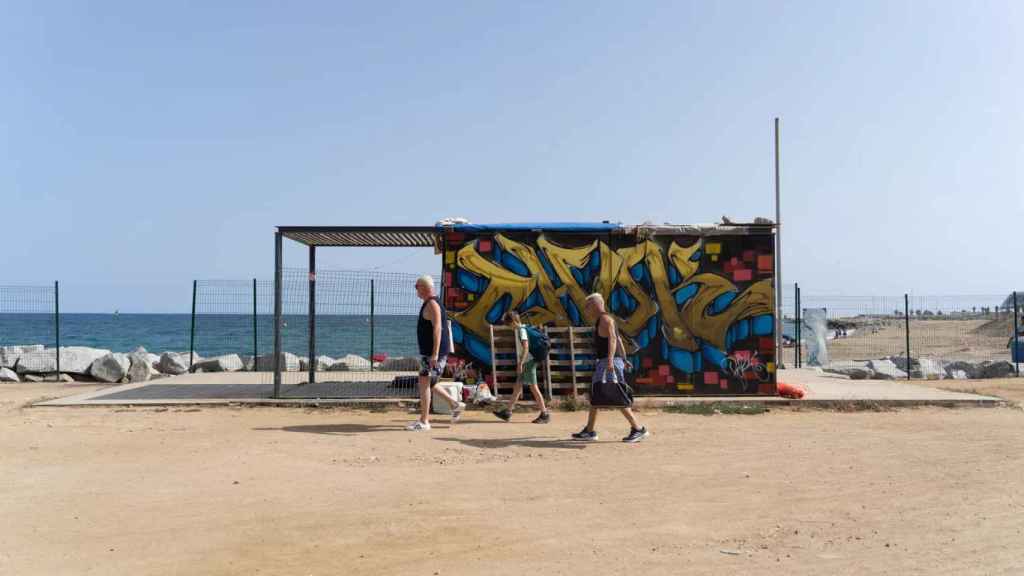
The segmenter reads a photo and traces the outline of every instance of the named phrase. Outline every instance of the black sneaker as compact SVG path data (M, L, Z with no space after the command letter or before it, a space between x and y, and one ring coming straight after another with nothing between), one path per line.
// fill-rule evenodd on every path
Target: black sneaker
M511 412L507 408L499 410L495 411L494 410L493 414L500 419L506 422L509 422L512 416Z
M649 436L649 432L647 431L646 427L639 429L632 429L630 434L626 437L621 440L626 443L634 443L639 442L645 438Z
M536 418L531 423L538 424L546 424L550 422L550 414L547 412L543 412Z
M576 440L587 441L598 441L598 434L594 431L588 431L585 429L577 433L572 433L572 438Z

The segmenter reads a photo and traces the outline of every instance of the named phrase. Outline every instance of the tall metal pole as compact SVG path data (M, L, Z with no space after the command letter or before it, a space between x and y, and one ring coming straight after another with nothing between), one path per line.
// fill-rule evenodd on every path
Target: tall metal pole
M774 140L775 204L776 213L775 218L776 225L775 246L775 269L776 273L775 284L775 291L776 335L775 339L776 347L776 360L779 368L783 367L781 354L782 346L782 288L783 284L782 265L782 244L781 240L782 230L780 196L780 136L779 119L777 116L774 120Z
M370 359L370 371L373 372L373 359L375 352L375 283L373 277L370 280Z
M258 353L258 311L257 288L257 281L254 277L253 282L253 364L252 364L254 373L257 369Z
M280 398L281 379L282 329L282 290L283 276L282 265L283 255L282 251L283 238L281 232L275 232L275 259L274 294L274 327L273 346L274 358L273 363L274 377L273 381L274 385L273 392L274 398Z
M57 372L54 377L56 378L59 383L60 379L60 282L55 280L53 282L53 328L56 333L57 347Z
M316 264L315 260L316 252L316 247L313 245L309 245L309 292L308 296L309 308L309 321L308 382L312 384L315 380L316 362L315 364L316 352Z
M910 332L910 318L909 295L905 293L905 316L906 356L907 363L906 367L907 373L907 379L911 380L911 365Z
M1019 324L1018 326L1019 310L1017 292L1013 291L1013 298L1014 315L1013 328L1014 332L1013 343L1014 347L1012 357L1014 359L1016 376L1020 377L1020 362L1021 358L1020 335Z
M197 282L195 279L193 282L192 303L190 337L190 370L194 362L194 351L196 315Z

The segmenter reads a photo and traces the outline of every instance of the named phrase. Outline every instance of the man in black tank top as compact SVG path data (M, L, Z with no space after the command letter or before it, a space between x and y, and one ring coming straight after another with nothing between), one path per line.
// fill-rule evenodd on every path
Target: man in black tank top
M419 389L421 417L406 427L410 431L430 430L429 416L432 390L436 390L452 406L452 423L458 422L466 405L454 398L443 388L436 386L444 370L448 356L452 351L451 335L446 311L435 295L433 279L425 275L416 280L417 295L424 301L418 315L417 328L417 339L420 356Z
M595 430L598 407L614 407L620 410L631 426L631 432L621 440L627 443L633 443L641 441L649 435L646 427L641 426L631 409L632 401L631 394L626 394L625 373L625 351L617 331L614 318L606 312L603 296L597 292L586 297L585 310L587 314L598 318L594 331L595 366L591 386L591 406L586 427L580 432L571 435L575 440L596 441L598 436ZM614 396L614 402L595 407L595 387L600 386L606 389L616 390L616 384L621 384L623 392Z

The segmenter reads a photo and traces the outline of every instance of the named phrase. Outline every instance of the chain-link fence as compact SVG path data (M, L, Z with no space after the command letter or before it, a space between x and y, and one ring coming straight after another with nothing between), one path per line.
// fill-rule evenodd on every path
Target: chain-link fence
M789 367L817 366L856 378L888 378L957 379L1006 377L1020 375L1020 363L1024 362L1024 335L1022 331L1021 304L1012 305L1013 295L957 295L935 296L907 295L891 296L855 296L809 291L797 286L783 293L783 364Z
M51 286L0 286L0 382L59 380L62 369L66 372L70 367L70 359L65 353L63 358L56 352L59 348L59 324L60 320L58 298L59 288L56 283Z
M310 315L310 275L306 269L285 269L282 274L281 365L284 397L413 397L416 393L415 379L409 378L418 368L415 328L421 302L414 291L417 275L380 272L318 271L315 277L315 317ZM272 383L274 367L274 294L272 281L251 280L247 281L196 281L194 285L194 311L190 338L193 369L204 371L235 370L261 373L258 383ZM310 320L315 323L315 330L310 331Z

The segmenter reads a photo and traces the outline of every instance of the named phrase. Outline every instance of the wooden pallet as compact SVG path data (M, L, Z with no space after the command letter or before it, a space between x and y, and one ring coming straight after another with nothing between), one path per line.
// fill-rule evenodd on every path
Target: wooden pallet
M538 380L543 383L546 395L550 399L555 391L572 394L573 398L579 394L580 388L587 389L593 372L593 327L544 327L544 331L548 336L550 343L549 355L538 362ZM494 392L497 396L503 388L508 389L515 383L517 359L513 328L508 326L497 326L491 325L490 331L492 370Z

